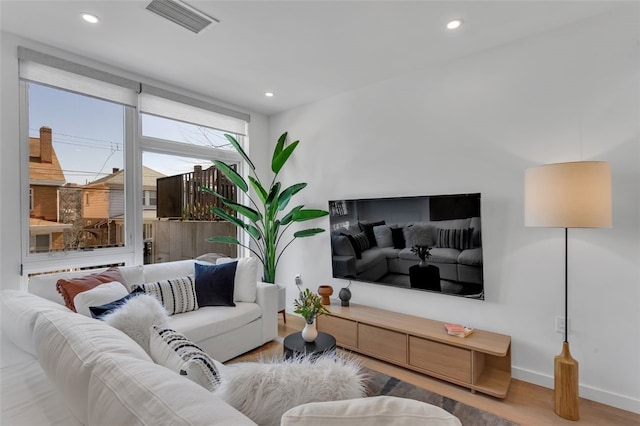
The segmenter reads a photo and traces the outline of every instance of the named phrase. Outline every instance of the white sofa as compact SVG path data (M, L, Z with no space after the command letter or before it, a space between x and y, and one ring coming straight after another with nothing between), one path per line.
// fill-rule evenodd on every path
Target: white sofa
M235 307L203 307L194 311L171 315L170 320L171 327L184 334L215 359L223 362L260 346L277 337L277 313L278 295L277 286L256 281L255 303L237 302ZM182 277L194 273L195 259L119 268L129 287L140 284ZM56 282L60 279L70 279L83 276L96 271L79 271L35 276L30 279L28 286L28 292L64 305L63 297L56 291Z
M52 425L179 425L256 425L250 419L201 386L160 365L155 364L146 352L125 334L101 321L74 313L64 306L25 292L6 290L1 295L2 330L0 383L2 408L0 424L13 426Z

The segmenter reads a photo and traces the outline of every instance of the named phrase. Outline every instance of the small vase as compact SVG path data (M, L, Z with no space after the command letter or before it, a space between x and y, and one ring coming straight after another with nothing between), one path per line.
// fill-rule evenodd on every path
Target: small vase
M422 260L421 258L419 265L421 267L427 266L427 264L426 260Z
M349 299L350 301L352 295L350 290L347 287L343 288L339 291L339 297L341 301L341 306L349 306Z
M314 342L318 335L318 332L316 328L315 320L310 324L305 322L305 326L301 333L304 341L309 343Z

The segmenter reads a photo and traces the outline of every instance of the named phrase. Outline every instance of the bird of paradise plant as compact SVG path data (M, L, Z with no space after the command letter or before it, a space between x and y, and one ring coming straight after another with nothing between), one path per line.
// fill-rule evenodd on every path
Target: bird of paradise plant
M287 229L294 223L315 219L328 215L328 211L317 209L303 209L304 205L298 205L284 213L293 197L308 185L305 183L297 183L281 190L282 185L277 179L279 173L298 145L299 140L287 145L287 131L279 137L274 150L271 163L272 179L270 184L267 188L257 175L255 166L233 135L225 134L227 139L240 155L249 168L248 184L244 178L230 166L222 161L214 160L214 165L240 190L247 195L250 205L245 205L226 198L204 185L200 189L219 198L225 206L237 213L237 217L218 207L212 207L211 212L247 232L253 244L245 245L236 238L229 236L215 236L208 239L208 242L233 244L244 247L256 255L263 265L263 282L275 283L277 265L283 253L295 239L312 236L325 231L321 228L312 228L296 231L291 239L285 244L281 241ZM249 183L259 199L255 201L249 191Z

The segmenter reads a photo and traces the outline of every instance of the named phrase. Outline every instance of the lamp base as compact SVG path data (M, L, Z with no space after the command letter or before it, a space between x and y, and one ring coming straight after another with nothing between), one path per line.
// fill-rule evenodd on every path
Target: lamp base
M555 405L554 411L559 416L569 420L579 420L579 393L578 370L578 362L571 356L568 342L564 342L561 353L554 358L554 363Z

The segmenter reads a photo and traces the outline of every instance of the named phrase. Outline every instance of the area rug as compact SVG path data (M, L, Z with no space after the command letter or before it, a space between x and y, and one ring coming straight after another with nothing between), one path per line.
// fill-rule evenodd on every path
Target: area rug
M362 367L368 377L367 388L367 396L386 395L412 399L425 402L442 408L456 416L461 422L463 426L517 426L517 424L493 414L446 397L376 371Z

